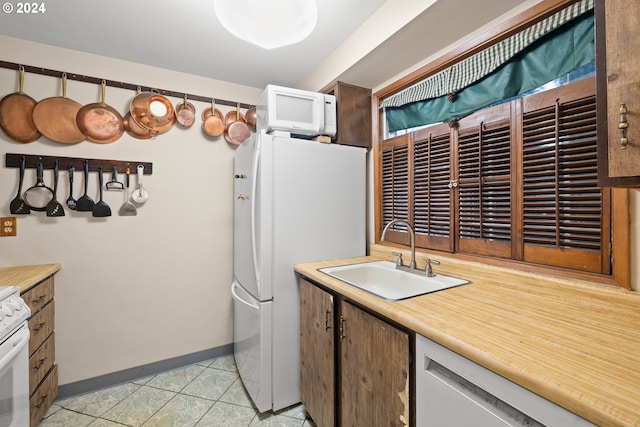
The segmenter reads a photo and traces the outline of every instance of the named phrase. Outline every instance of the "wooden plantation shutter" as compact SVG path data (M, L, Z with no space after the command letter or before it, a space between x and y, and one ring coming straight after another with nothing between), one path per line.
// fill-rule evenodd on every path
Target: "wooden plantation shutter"
M415 132L413 146L413 195L412 199L413 213L413 224L416 235L416 246L447 251L453 251L453 236L451 222L453 215L453 207L451 201L451 130L449 124L438 124Z
M529 96L523 99L523 223L524 261L559 266L595 272L609 272L609 241L602 241L603 229L609 222L609 191L597 187L596 124L595 80L590 78L556 89Z
M410 183L409 168L409 135L405 135L382 142L381 154L381 207L382 229L393 219L403 219L410 222L409 211L409 188ZM409 236L405 226L394 224L388 231L386 238L389 241L404 244L409 244Z
M460 252L464 252L508 258L512 256L512 210L514 205L512 201L511 164L513 139L512 131L511 102L483 110L459 121L457 164L457 203L458 247Z

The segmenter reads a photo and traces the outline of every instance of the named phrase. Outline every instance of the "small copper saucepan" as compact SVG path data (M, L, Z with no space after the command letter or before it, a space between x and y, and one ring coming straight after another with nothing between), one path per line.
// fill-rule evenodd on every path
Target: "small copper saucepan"
M250 135L250 131L245 118L240 112L240 106L238 103L235 111L229 111L225 117L225 129L224 136L226 141L230 144L235 145L239 145L247 139Z
M251 106L247 111L245 114L246 122L249 127L255 132L256 131L257 117L256 107L255 106Z
M218 137L224 133L225 129L222 112L216 108L215 103L215 99L212 99L211 107L206 109L202 111L203 128L203 132L207 135L213 137Z
M195 113L196 109L194 105L187 101L187 95L184 95L184 101L176 104L175 109L176 120L179 125L186 128L191 127L195 122Z

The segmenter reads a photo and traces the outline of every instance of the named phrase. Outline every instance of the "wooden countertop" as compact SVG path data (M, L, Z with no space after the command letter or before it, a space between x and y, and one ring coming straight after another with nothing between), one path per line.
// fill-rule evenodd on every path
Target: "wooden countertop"
M462 355L600 426L640 426L640 293L612 287L487 266L482 264L437 257L442 264L434 267L434 271L471 280L470 284L401 301L387 301L319 272L318 268L384 259L394 261L395 257L372 248L372 256L341 260L300 264L294 266L297 272ZM424 256L417 258L418 267L424 267ZM405 252L404 259L410 260Z
M17 286L22 293L34 286L49 276L60 270L61 266L60 264L42 264L38 265L30 265L10 267L0 267L0 286Z

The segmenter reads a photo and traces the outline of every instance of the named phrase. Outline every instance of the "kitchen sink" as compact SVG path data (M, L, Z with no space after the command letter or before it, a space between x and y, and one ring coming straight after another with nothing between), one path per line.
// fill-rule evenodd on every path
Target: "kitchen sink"
M387 261L375 261L334 267L322 268L318 271L387 300L397 301L462 285L469 283L470 281L454 277L438 274L432 277L427 277L424 273L418 274L397 269L395 263Z

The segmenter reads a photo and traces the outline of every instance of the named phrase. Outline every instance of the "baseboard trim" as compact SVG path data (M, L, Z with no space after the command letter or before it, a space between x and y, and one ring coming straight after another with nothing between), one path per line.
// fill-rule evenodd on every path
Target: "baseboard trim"
M211 359L232 354L233 352L233 344L231 343L226 345L176 357L122 370L75 382L58 386L58 394L57 399L61 399L98 390L104 388L120 384L181 367Z

